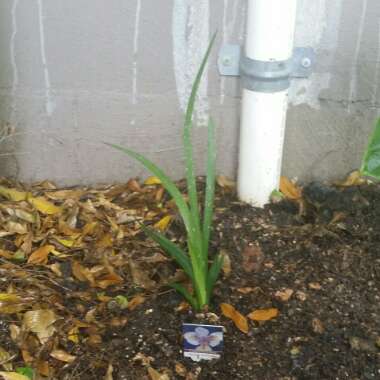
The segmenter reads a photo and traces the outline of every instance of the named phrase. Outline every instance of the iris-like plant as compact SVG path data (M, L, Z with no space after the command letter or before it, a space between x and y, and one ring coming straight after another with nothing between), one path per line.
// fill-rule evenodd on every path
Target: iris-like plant
M363 175L372 177L380 180L380 118L379 118L376 125L372 135L370 139L363 157L360 173Z
M113 144L108 144L132 157L138 161L154 175L159 178L164 187L174 200L184 223L187 235L187 253L182 249L156 230L143 226L145 233L160 245L170 257L174 259L190 279L194 290L190 293L183 285L176 283L171 285L197 310L203 310L209 303L213 289L223 263L223 259L221 255L216 256L209 267L209 243L213 212L215 185L215 169L216 155L215 128L211 118L208 123L208 141L207 172L205 196L203 211L203 218L201 218L194 169L193 150L191 136L193 121L193 114L197 93L203 73L205 69L215 37L214 35L209 45L193 83L191 93L189 98L184 121L183 140L185 157L187 189L188 193L188 203L172 180L158 167L144 156L129 149Z

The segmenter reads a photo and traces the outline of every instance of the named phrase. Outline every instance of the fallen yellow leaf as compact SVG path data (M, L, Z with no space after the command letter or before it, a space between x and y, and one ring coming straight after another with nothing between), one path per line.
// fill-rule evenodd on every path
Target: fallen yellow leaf
M11 362L11 357L12 357L10 353L0 346L0 363L6 371L11 371L13 368L13 366Z
M144 182L145 185L158 185L162 183L160 179L158 177L152 176L150 177L148 177Z
M12 293L0 293L0 314L11 314L19 312L23 310L28 307L26 302L21 299L21 297L16 294Z
M26 376L18 373L16 372L6 372L0 371L0 377L1 375L4 380L30 380L29 377Z
M172 216L168 215L166 215L160 220L156 223L154 224L154 228L155 228L161 231L165 231L167 228L169 224L172 219Z
M71 239L67 239L57 238L58 237L54 238L61 244L66 247L69 248L73 247L75 243L75 240Z
M249 328L247 319L231 305L226 303L221 303L223 304L220 304L221 309L224 316L232 320L237 328L241 331L245 333L248 333Z
M286 177L285 176L281 176L280 181L280 190L284 195L285 197L289 199L296 200L300 199L302 196L302 192L300 188L292 182Z
M272 319L278 316L279 312L277 308L267 308L269 309L264 309L256 310L247 315L249 319L256 321L267 321Z
M48 260L48 256L51 251L55 249L56 248L52 245L46 245L41 247L32 253L28 259L27 263L32 264L46 264Z
M15 189L3 187L4 186L0 186L0 195L2 195L8 199L14 201L21 201L26 200L27 196L27 194L26 192L22 192Z
M33 207L39 211L44 214L51 215L59 213L63 210L59 207L48 201L43 197L35 197L29 196L27 200Z

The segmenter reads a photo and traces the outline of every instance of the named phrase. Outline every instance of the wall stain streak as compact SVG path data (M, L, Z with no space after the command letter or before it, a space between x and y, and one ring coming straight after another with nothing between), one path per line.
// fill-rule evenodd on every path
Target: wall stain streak
M15 50L15 44L17 32L17 18L16 13L18 5L19 0L14 0L11 11L12 25L12 32L10 40L10 57L13 74L12 87L11 94L12 100L10 120L11 124L14 120L17 106L16 105L16 101L15 97L17 88L19 83L19 78Z
M223 14L222 35L222 44L226 44L227 40L227 14L228 10L229 0L223 0ZM222 105L224 104L225 96L225 86L226 80L225 76L221 76L220 81L220 104Z
M45 107L47 116L50 117L53 113L55 108L55 104L52 98L50 76L48 68L46 56L45 41L44 21L43 10L43 4L42 0L37 0L38 11L39 19L40 46L41 58L44 74L45 88Z
M363 0L362 12L361 13L357 38L354 54L354 57L351 69L350 83L348 99L348 112L351 112L351 105L355 96L357 95L357 86L358 82L357 73L357 68L360 50L361 45L363 40L363 34L365 22L366 13L367 13L368 0Z
M172 26L173 48L174 69L177 93L182 111L186 110L187 101L190 94L192 84L199 66L208 46L209 40L209 4L208 0L174 0L172 19ZM208 104L207 92L208 86L208 75L206 70L199 88L196 107L196 111L198 123L202 125L207 123L209 109Z
M375 69L374 85L373 89L372 100L372 104L374 108L375 106L378 101L378 97L380 94L378 94L380 77L380 17L378 20L378 42L377 53Z

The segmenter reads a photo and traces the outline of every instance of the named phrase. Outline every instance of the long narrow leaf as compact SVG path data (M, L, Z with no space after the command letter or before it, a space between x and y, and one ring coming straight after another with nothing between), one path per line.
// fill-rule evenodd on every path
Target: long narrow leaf
M178 264L191 279L193 279L193 273L190 260L187 254L183 250L160 233L144 226L142 226L143 231L152 239L158 243Z
M186 288L181 285L177 283L173 283L169 285L173 288L185 298L191 305L195 310L198 310L199 309L197 300L196 299L196 298L191 295Z
M215 131L215 127L213 122L210 117L208 125L208 148L207 169L206 188L204 209L203 224L203 251L205 259L207 261L208 254L208 250L210 234L210 230L212 222L213 212L213 208L215 188L216 154Z
M124 147L115 144L105 143L105 144L114 148L126 154L140 162L144 166L152 173L156 176L161 180L162 184L172 197L176 204L182 217L187 231L189 235L192 233L191 215L188 207L182 195L172 180L158 167L152 162L146 158L142 155L134 151Z
M193 149L191 139L192 120L196 98L202 76L204 72L216 35L215 33L210 42L193 83L185 115L185 121L183 137L185 154L186 176L189 199L190 209L194 231L195 239L193 242L193 246L199 246L195 249L199 250L199 253L202 257L202 241L198 200L195 175L194 170ZM206 270L205 265L202 270Z
M207 303L209 303L213 290L214 286L219 275L221 269L223 265L223 260L224 262L223 256L219 254L219 255L215 257L213 262L209 270L207 280Z
M212 47L216 38L216 34L215 32L209 44L194 81L189 99L185 116L185 124L190 126L191 129L191 125L194 107L195 102L201 79L211 52Z

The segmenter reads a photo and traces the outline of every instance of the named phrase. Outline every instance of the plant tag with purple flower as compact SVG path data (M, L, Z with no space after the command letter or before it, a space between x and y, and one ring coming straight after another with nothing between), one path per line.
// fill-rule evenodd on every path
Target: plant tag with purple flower
M219 326L198 324L189 324L185 323L183 326L183 340L184 356L189 357L194 361L217 359L220 358L223 348L223 327Z

